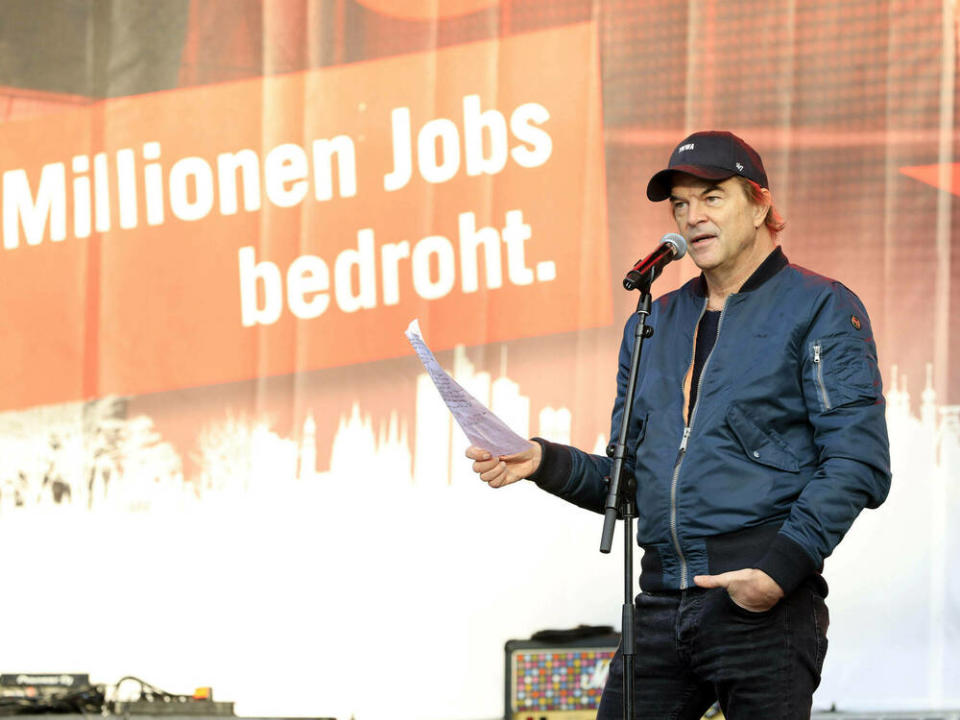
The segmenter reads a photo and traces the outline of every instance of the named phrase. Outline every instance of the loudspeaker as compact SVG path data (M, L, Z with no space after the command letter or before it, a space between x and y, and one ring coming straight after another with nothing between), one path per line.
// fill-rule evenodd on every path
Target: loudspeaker
M509 640L505 646L505 720L593 720L609 670L609 663L620 641L620 635L606 628L583 628L567 631L547 631L535 634L531 640Z

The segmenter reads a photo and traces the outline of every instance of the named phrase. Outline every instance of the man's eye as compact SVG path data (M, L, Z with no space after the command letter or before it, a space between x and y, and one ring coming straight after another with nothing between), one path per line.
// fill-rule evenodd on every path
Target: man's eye
M705 200L711 204L715 204L721 200L722 200L722 196L712 195L706 197Z

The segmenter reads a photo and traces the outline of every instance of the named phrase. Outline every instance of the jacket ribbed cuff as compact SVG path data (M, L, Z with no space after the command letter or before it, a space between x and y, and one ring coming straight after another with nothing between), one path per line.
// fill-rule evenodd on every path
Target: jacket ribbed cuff
M569 447L561 444L553 443L537 436L531 439L541 446L541 461L537 470L526 479L534 481L541 488L553 493L559 492L566 484L570 476L572 465L572 460Z
M780 586L786 596L794 590L808 577L819 570L816 564L801 546L781 533L774 538L765 554L755 567L766 573Z

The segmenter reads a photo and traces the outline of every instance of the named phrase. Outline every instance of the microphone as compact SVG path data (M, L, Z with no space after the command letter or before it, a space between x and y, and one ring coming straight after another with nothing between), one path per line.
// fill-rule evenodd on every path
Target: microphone
M627 274L623 282L624 289L631 290L641 288L647 289L659 275L666 264L685 255L687 248L687 243L684 237L677 233L668 233L662 237L660 245L646 257L639 260Z

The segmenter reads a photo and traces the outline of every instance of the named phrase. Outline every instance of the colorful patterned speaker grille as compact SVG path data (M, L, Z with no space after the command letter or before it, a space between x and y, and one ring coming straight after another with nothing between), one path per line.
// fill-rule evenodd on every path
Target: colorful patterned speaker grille
M514 655L513 674L515 708L516 712L531 711L557 711L580 710L597 707L609 670L609 663L614 653L614 648L572 648L544 651L519 652Z

